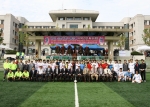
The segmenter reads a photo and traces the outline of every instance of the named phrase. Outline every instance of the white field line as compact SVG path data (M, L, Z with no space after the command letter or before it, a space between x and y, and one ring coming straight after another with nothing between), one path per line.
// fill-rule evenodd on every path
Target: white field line
M79 107L78 94L77 87L77 83L75 81L74 85L75 91L75 107Z

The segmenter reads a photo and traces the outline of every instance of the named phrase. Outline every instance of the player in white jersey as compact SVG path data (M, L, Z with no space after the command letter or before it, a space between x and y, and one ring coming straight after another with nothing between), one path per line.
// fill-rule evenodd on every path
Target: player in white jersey
M45 71L48 66L48 65L45 60L43 63L43 70Z
M135 74L135 72L134 68L135 64L134 65L133 59L131 59L129 65L128 66L129 68L131 73L134 74Z
M36 59L34 65L35 63L35 70L38 70L38 61Z
M53 72L56 66L55 60L54 62L53 60L51 65Z
M122 65L121 61L120 59L118 65L119 63L119 69L122 68L123 68L123 63Z
M118 75L119 72L119 65L116 59L113 65L114 69L114 70Z
M68 64L68 69L71 69L72 63L69 59Z
M134 73L134 75L132 79L132 83L141 83L142 81L141 75L137 73L139 72L137 70L135 75Z
M124 81L124 74L122 70L122 68L120 68L120 70L118 74L118 82L123 81Z
M80 66L79 60L78 62L77 60L75 67L75 69L78 69L78 66Z

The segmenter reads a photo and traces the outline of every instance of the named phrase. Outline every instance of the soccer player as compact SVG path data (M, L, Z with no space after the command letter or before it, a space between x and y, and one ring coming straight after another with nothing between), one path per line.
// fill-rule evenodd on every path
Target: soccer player
M130 69L127 70L129 71L124 74L125 78L125 81L131 81L132 73L131 75Z
M119 64L118 62L119 68L123 68L123 63L122 65L121 60L119 60Z
M134 67L136 65L133 63L133 59L131 59L129 65L128 66L130 70L130 71L132 74L133 76L135 73Z
M137 70L136 73L133 77L132 79L132 83L141 83L142 81L141 75L137 73L139 72Z
M18 68L16 72L15 73L15 80L21 80L22 78L22 73L19 68Z
M10 69L7 76L7 80L9 81L13 81L14 79L14 74Z
M120 68L120 70L118 74L118 82L125 80L124 79L124 73L122 72L122 68Z
M119 65L116 59L113 65L114 69L114 70L118 75L119 72Z
M25 80L29 80L29 72L27 70L23 70L25 71L22 73L22 79Z

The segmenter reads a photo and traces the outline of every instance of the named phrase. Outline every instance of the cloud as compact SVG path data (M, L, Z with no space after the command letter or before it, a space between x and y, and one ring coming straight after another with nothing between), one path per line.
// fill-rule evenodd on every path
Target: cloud
M48 13L49 13L50 10L56 10L64 8L65 9L79 9L92 10L96 10L100 12L100 14L97 20L97 21L106 22L110 22L119 21L123 18L129 16L134 16L137 14L143 14L150 15L150 5L149 7L150 1L148 0L0 0L1 5L0 8L0 14L4 14L11 13L16 16L22 16L26 18L30 21L37 22L44 22L51 21L51 19ZM63 7L62 5L63 3Z

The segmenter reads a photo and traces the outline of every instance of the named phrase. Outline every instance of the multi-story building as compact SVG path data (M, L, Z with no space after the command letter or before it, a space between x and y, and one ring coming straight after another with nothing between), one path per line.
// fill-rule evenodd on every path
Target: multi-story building
M21 28L23 24L24 26L25 22L29 22L23 17L16 17L11 14L7 14L5 15L0 15L0 29L2 32L2 36L4 39L3 43L4 43L9 47L15 50L19 49L18 48L19 38L19 28Z
M143 30L150 27L150 16L147 16L139 14L133 17L128 17L124 18L119 22L96 22L97 17L99 16L99 12L97 11L86 10L70 9L66 9L62 10L53 10L49 12L49 14L53 22L30 22L26 19L23 17L16 17L11 14L1 15L0 16L0 29L4 30L2 35L4 39L4 43L11 48L15 49L16 51L18 48L18 38L19 32L18 34L19 28L20 28L24 25L28 26L27 27L26 29L20 29L20 31L24 31L28 32L33 35L30 39L32 41L30 44L29 49L29 53L33 51L30 51L37 48L36 42L37 44L36 40L40 40L40 44L37 45L42 47L38 50L40 51L45 50L47 54L51 54L51 50L49 45L44 45L43 42L43 36L105 36L106 38L105 37L106 40L104 44L98 44L100 45L106 49L107 48L114 48L111 50L118 49L117 44L118 39L121 34L123 34L127 37L125 47L125 49L130 50L136 49L138 47L142 45L144 45L144 43L142 39ZM24 49L26 49L25 46Z

